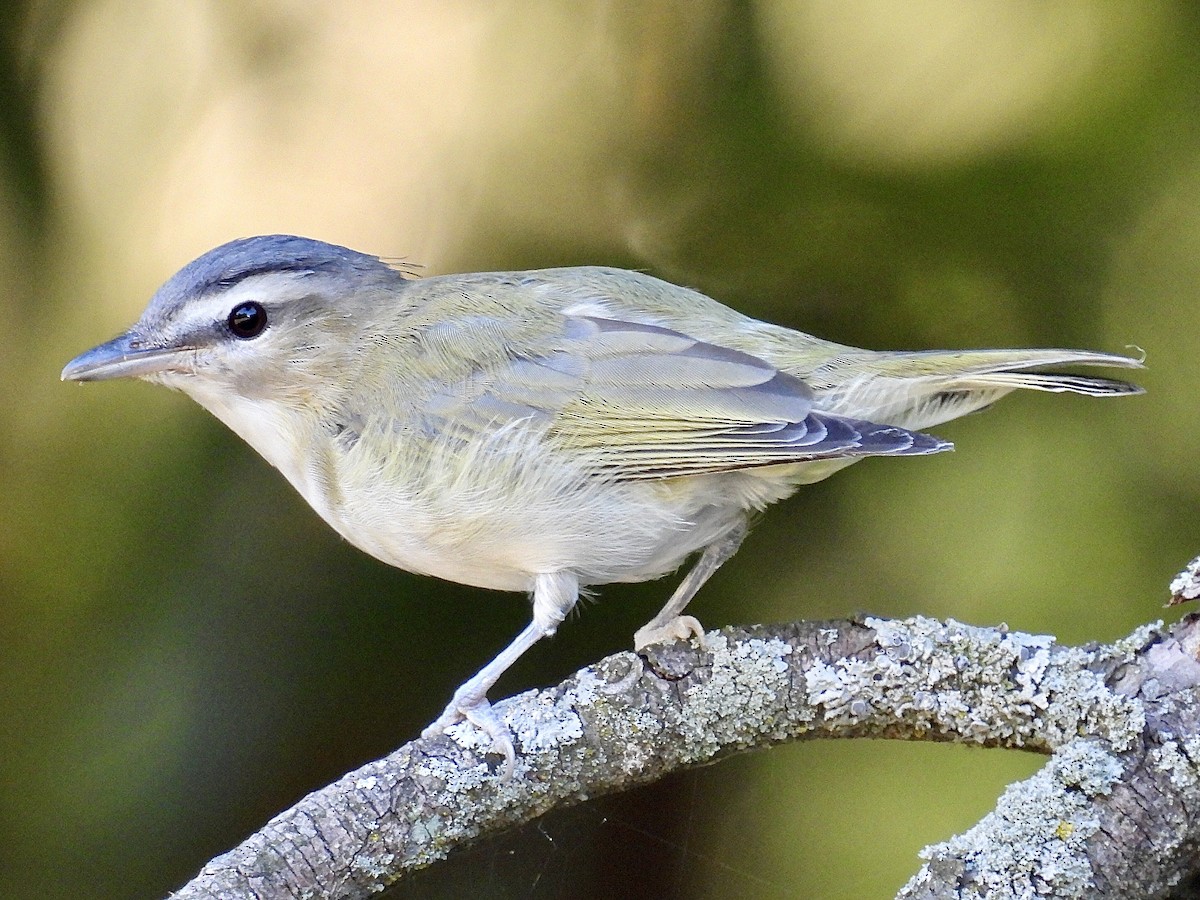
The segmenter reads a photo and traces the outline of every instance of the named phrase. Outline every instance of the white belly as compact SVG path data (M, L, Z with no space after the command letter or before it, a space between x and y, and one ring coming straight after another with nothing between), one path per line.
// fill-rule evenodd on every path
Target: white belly
M565 571L573 573L583 585L650 580L674 570L690 555L716 539L740 519L742 504L720 498L710 477L667 481L614 482L566 463L534 439L523 440L510 434L507 441L494 441L466 450L423 453L398 450L385 459L368 460L358 447L340 458L338 482L345 486L337 497L330 491L317 509L347 540L381 560L407 570L492 589L530 591L535 575Z
M344 442L270 402L232 404L194 388L188 392L232 428L284 474L316 511L349 542L380 560L406 570L491 589L529 591L536 575L570 571L582 585L651 580L667 573L740 522L745 508L759 508L790 493L796 477L777 477L768 469L652 481L618 482L598 476L578 459L573 463L534 429L504 428L468 442L375 433ZM307 433L304 441L285 440L292 433Z

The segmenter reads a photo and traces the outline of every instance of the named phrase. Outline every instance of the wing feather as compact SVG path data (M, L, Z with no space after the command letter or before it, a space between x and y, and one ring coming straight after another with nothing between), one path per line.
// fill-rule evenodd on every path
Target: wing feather
M539 355L515 353L501 365L491 365L429 401L427 411L457 427L483 433L522 419L545 429L545 436L614 478L641 479L723 472L755 467L874 455L923 454L949 449L949 444L927 435L814 410L812 389L803 381L750 354L704 342L661 326L587 316L569 316L555 352Z

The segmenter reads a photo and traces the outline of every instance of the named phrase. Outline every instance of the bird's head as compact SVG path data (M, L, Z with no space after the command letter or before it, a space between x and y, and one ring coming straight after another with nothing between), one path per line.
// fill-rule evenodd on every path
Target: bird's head
M200 399L218 394L233 398L286 400L288 394L306 395L316 384L337 382L356 335L383 305L397 305L406 280L399 270L375 257L311 239L284 235L269 235L236 240L209 251L180 270L157 291L140 318L128 331L76 357L63 368L62 380L91 381L132 376L178 388Z

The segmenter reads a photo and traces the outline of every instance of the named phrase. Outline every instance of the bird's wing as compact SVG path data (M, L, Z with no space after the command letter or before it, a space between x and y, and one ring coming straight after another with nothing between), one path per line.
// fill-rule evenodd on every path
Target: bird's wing
M510 423L529 420L544 425L546 437L620 479L640 479L719 472L770 465L874 455L921 454L949 449L950 445L931 436L814 410L812 390L802 381L749 354L703 342L661 326L582 315L567 316L565 328L553 352L533 355L514 353L501 364L488 366L463 385L426 407L444 421L490 434Z

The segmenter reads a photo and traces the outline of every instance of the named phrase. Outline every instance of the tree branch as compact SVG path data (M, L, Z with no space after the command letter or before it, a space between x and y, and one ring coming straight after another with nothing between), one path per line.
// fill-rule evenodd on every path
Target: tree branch
M480 837L529 821L550 809L657 779L670 772L776 743L813 738L878 737L952 741L1054 754L1042 772L1006 791L995 811L967 833L923 852L926 864L900 894L906 898L1051 895L1063 897L1166 896L1170 885L1198 869L1196 811L1200 811L1200 624L1190 617L1165 634L1160 625L1143 627L1114 645L1080 648L1058 645L1053 638L919 618L897 621L871 619L710 631L704 649L681 643L614 655L575 674L556 688L520 695L495 705L515 736L519 756L516 777L501 781L502 761L470 724L455 726L446 737L414 741L305 798L232 851L211 861L174 899L362 898Z

